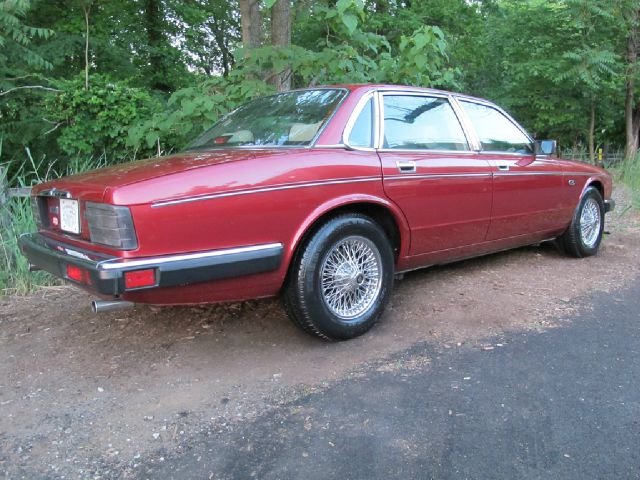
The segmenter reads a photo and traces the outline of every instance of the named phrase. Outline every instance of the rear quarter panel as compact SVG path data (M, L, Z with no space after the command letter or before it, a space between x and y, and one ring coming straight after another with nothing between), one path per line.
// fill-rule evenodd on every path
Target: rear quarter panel
M172 299L171 303L198 303L208 301L234 300L276 294L282 283L295 249L307 228L318 218L329 210L355 202L377 203L393 209L386 198L382 186L380 163L375 152L359 152L333 148L317 148L258 152L251 158L223 165L217 165L158 178L106 192L105 201L131 207L140 246L135 256L149 256L212 250L277 242L284 244L285 254L279 270L255 276L217 282L213 285L195 285L165 292L163 300ZM140 291L126 295L132 300L157 302L157 293Z

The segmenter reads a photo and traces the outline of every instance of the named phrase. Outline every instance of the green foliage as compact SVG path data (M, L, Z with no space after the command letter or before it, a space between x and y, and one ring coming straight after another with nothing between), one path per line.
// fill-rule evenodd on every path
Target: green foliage
M564 146L585 144L592 107L596 113L595 139L599 143L621 143L624 77L634 70L625 66L624 45L635 3L631 0L596 2L589 0L427 0L407 2L396 0L324 0L292 3L292 45L286 48L269 46L268 34L263 48L242 52L238 0L174 0L90 1L89 30L90 92L84 92L76 76L84 70L85 25L84 10L87 0L59 2L0 0L0 75L0 95L10 87L34 85L64 89L60 96L43 89L20 89L0 98L0 135L4 137L6 156L19 158L24 146L53 155L106 154L113 159L175 150L239 103L273 90L268 86L278 74L291 72L293 87L335 83L385 83L418 85L460 90L497 101L515 114L536 136L558 138ZM273 0L262 0L266 32Z
M334 7L316 3L313 12L314 19L325 24L331 34L311 48L292 45L287 48L267 46L251 50L249 55L238 54L241 59L227 77L211 77L195 86L177 90L169 99L165 108L129 130L129 146L155 148L161 152L167 152L180 147L215 122L223 114L252 98L274 92L268 81L274 74L291 69L294 86L340 83L388 83L448 87L454 87L459 71L445 66L447 44L443 32L438 27L422 26L407 36L400 35L398 45L392 46L383 35L361 30L368 18L363 2L358 0L339 0Z
M626 184L629 189L635 208L640 209L640 154L635 158L624 160L618 170L618 176L621 181Z
M11 60L19 58L29 66L40 69L51 68L51 64L30 48L33 38L48 39L52 34L52 30L45 28L39 28L26 25L23 20L30 7L30 0L1 0L0 5L0 53L0 71L6 70Z
M193 87L178 90L169 98L164 109L159 109L143 121L129 127L127 144L135 148L155 149L161 153L166 153L181 147L213 124L223 115L250 99L273 92L274 88L261 80L246 78L239 72L235 72L227 77L215 77L207 79Z
M56 86L60 89L60 93L48 99L46 106L47 117L61 127L57 141L62 151L71 157L78 155L89 157L94 154L105 155L113 161L120 161L131 153L126 144L128 130L130 126L151 115L158 105L146 90L129 86L124 82L113 82L107 76L93 75L88 89L84 89L84 79L80 77L56 82Z
M483 32L477 50L479 54L469 88L475 94L496 100L514 113L536 136L557 138L563 146L586 143L592 106L596 108L598 132L605 131L605 137L611 138L613 126L607 121L620 106L623 99L617 92L621 90L620 75L623 66L611 33L618 29L612 6L583 0L530 0L525 2L505 1L494 4L483 20ZM513 41L519 37L527 41Z

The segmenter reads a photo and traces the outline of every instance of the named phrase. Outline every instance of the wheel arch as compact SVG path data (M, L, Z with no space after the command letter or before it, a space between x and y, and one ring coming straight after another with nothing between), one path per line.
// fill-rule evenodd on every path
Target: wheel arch
M583 191L582 194L590 187L595 187L599 192L603 199L605 198L605 190L604 185L601 180L600 180L596 178L590 178L586 183Z
M297 253L313 233L322 225L332 218L345 213L359 213L370 217L381 226L391 241L396 260L401 257L406 256L409 250L410 234L408 223L399 208L390 202L373 196L364 195L333 200L320 206L313 211L298 228L286 252L287 271L289 271Z

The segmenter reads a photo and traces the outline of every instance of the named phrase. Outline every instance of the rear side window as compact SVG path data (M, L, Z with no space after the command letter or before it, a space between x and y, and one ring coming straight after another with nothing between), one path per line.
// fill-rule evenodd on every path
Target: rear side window
M481 145L483 151L512 153L525 154L533 154L533 146L530 140L512 121L499 111L489 106L466 101L460 101L462 107L469 118L479 138Z
M356 147L372 147L373 131L373 101L371 98L363 108L360 113L350 132L348 141L349 145Z
M462 128L451 106L446 98L402 95L384 95L384 149L398 149L445 150L464 151L469 150L468 144Z

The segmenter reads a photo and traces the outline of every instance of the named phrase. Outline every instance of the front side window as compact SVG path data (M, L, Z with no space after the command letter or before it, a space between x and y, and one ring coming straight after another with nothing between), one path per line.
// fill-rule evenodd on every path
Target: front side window
M462 128L451 106L446 98L405 95L384 95L384 149L411 149L469 151L468 144Z
M225 117L218 123L195 140L185 149L189 150L200 150L241 146L305 146L310 144L344 97L346 92L340 89L316 89L289 92L257 99L240 107Z
M494 108L484 105L466 101L459 101L470 120L478 136L481 143L482 150L486 151L525 154L533 154L533 146L529 138L510 120L503 114Z

